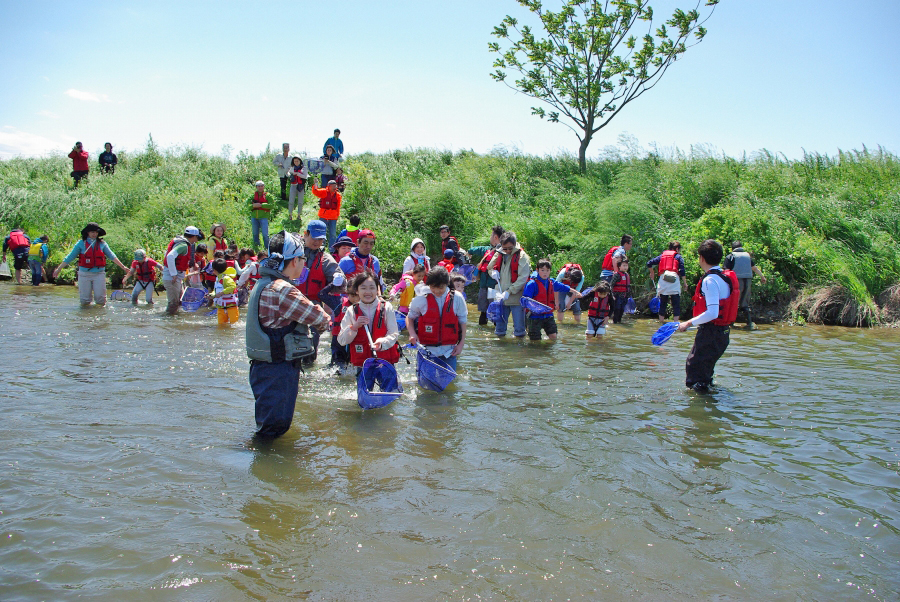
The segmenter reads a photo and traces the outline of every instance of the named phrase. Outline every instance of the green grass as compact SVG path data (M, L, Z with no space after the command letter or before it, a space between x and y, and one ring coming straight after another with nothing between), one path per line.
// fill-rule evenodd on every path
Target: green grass
M515 231L533 259L548 255L556 266L571 261L584 265L591 280L598 276L602 254L625 232L635 236L631 271L643 282L644 262L662 251L671 238L682 242L690 276L695 279L699 270L693 250L706 237L726 243L740 238L771 280L754 288L755 303L784 303L802 289L839 290L865 311L852 312L864 323L878 320L876 298L900 280L900 160L882 149L842 152L836 157L812 154L794 162L767 152L753 158L716 157L702 151L668 157L614 158L590 163L582 176L573 157L533 157L503 152L484 156L466 152L413 149L349 157L345 170L350 180L341 214L357 213L378 236L376 251L388 273L397 272L413 237L423 238L433 255L439 247L438 226L447 222L465 247L486 243L490 228L497 223ZM0 228L22 227L30 234L51 236L51 263L58 263L76 240L85 222L97 221L107 229L110 246L125 262L139 246L158 259L171 237L191 223L207 232L214 221L228 224L228 236L242 246L250 245L250 224L243 204L260 178L277 197L279 186L268 150L256 156L243 152L233 162L192 148L158 149L152 141L140 153L121 153L115 175L96 174L73 192L70 161L64 157L0 160ZM287 223L285 202L272 214L270 233L283 228L298 230L317 213L315 199L308 193L302 221Z

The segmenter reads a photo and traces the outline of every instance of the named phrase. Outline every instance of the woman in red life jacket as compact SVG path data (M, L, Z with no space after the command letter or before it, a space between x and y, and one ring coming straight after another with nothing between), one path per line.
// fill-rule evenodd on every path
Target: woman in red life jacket
M461 293L450 288L450 277L446 269L437 266L430 270L425 280L430 292L416 297L411 301L406 323L409 331L409 341L414 344L421 343L434 355L441 358L455 371L457 367L457 360L464 346L467 317L467 309L465 300Z
M74 188L77 188L81 179L87 177L89 170L89 164L88 162L89 156L88 152L83 150L83 146L80 141L75 144L72 150L67 156L73 160L73 170L71 174L74 180Z
M683 332L692 325L698 326L694 344L686 362L686 386L700 392L707 392L713 380L715 364L727 348L730 340L730 328L736 317L740 293L737 278L732 270L722 270L719 266L724 254L723 247L717 241L708 239L698 247L699 262L704 274L696 286L694 297L693 317L689 320L679 323L678 331Z
M111 260L125 272L129 271L116 256L102 238L107 232L96 223L91 222L81 232L82 239L78 241L71 251L54 271L53 276L57 277L61 270L77 259L78 263L78 283L79 295L82 305L89 305L93 296L93 302L98 305L104 305L106 301L106 271L107 259Z
M371 272L366 271L355 276L349 289L356 291L360 299L356 305L348 308L342 320L337 343L349 346L350 362L360 368L366 359L373 357L373 346L377 356L393 364L400 360L400 352L397 340L399 333L395 313L390 303L379 298L380 286ZM369 336L366 332L366 326L369 329L372 341L370 346Z
M659 279L657 283L656 290L660 303L658 318L660 322L665 321L669 302L671 301L674 321L679 321L681 312L681 291L685 274L684 262L680 253L681 249L680 243L676 241L670 241L668 249L658 256L648 261L646 265L650 274L651 279L657 279L654 270L658 268Z
M255 183L256 192L247 201L248 210L250 210L252 234L255 248L260 248L260 232L262 235L262 240L264 248L268 248L268 243L269 239L268 232L269 220L270 214L275 205L271 195L265 191L265 184L260 180Z
M464 262L459 242L456 237L450 234L450 228L446 224L439 227L439 233L441 238L442 248L442 252L446 259L446 251L449 250L453 252L451 257L454 265L459 265Z
M610 283L620 261L625 258L632 247L633 239L630 235L624 234L621 238L620 245L611 247L606 253L602 262L601 279Z

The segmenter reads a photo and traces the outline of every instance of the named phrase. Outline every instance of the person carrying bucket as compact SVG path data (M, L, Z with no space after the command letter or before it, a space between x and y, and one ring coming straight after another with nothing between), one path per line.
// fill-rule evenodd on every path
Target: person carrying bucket
M488 324L487 308L493 299L488 299L488 290L496 287L497 282L490 277L487 266L495 254L499 252L500 242L500 237L504 234L505 230L502 226L498 225L492 228L488 245L478 246L468 249L469 256L481 256L477 264L478 278L478 291L477 308L480 313L478 325L484 326Z
M430 292L425 295L414 297L410 303L407 319L407 327L409 331L409 340L413 345L420 343L434 356L442 359L452 369L456 371L458 358L463 349L465 342L467 315L467 307L463 295L450 288L450 275L444 267L437 266L429 271L424 281Z
M298 393L302 359L314 353L309 327L321 330L328 328L329 318L324 310L310 302L292 282L302 274L305 267L304 244L300 235L280 231L269 239L269 256L260 269L260 279L250 295L246 319L246 350L251 361L249 380L255 401L256 435L262 438L274 438L283 435L291 426Z
M61 270L74 261L78 260L78 286L80 302L84 306L89 305L93 295L93 302L97 305L106 305L106 269L107 259L111 260L124 271L129 271L112 251L102 238L107 232L96 223L91 222L81 230L82 239L75 244L71 252L66 256L61 264L54 270L53 277L57 277Z

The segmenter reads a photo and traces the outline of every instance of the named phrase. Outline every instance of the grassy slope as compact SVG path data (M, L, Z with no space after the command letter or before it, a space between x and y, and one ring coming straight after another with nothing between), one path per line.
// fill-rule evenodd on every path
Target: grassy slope
M573 159L410 150L352 156L345 164L350 183L341 214L359 213L364 227L372 227L378 235L376 251L389 273L398 269L414 235L424 239L432 253L439 247L437 226L447 222L464 245L484 244L491 225L498 224L515 231L532 257L550 256L556 266L571 261L584 265L591 280L599 275L599 258L624 232L635 236L632 273L642 280L644 262L664 249L670 238L683 242L689 275L699 274L695 256L689 251L708 236L724 243L740 238L771 281L754 289L756 302L783 303L803 288L799 313L812 310L815 291L830 291L854 307L842 318L812 312L811 319L837 319L849 323L871 323L878 318L874 299L900 280L900 160L881 149L876 152L846 152L835 158L812 154L797 162L765 154L750 161L702 155L672 157L618 158L589 163L586 176L581 176ZM160 151L151 143L139 154L122 154L115 176L94 176L76 191L71 191L70 161L64 157L0 161L0 228L22 227L31 235L47 234L51 237L52 263L59 263L88 221L97 221L108 230L107 240L122 260L129 260L134 249L142 246L158 259L169 240L189 223L207 230L215 220L228 223L229 237L243 246L250 243L250 228L243 202L252 194L252 182L260 178L276 193L279 185L269 154L242 154L233 162L189 148ZM285 227L296 231L315 214L314 199L308 194L302 221L287 223L285 205L272 216L270 233Z

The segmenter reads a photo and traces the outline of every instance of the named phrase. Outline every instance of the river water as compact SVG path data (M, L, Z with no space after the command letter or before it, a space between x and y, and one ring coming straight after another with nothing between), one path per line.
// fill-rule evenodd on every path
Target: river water
M355 600L615 600L768 600L897 599L900 594L900 446L898 331L762 325L755 333L737 330L717 373L719 392L705 397L683 389L683 366L692 334L677 335L661 349L648 343L656 323L644 319L612 327L603 341L584 342L581 328L563 324L557 344L498 341L485 329L471 323L456 385L440 394L417 389L413 365L399 367L407 394L386 409L363 412L356 405L355 380L332 376L322 356L302 384L293 429L268 446L253 441L253 406L241 328L222 329L204 315L163 316L162 309L112 302L105 308L79 309L74 287L0 285L3 418L0 424L0 599Z

